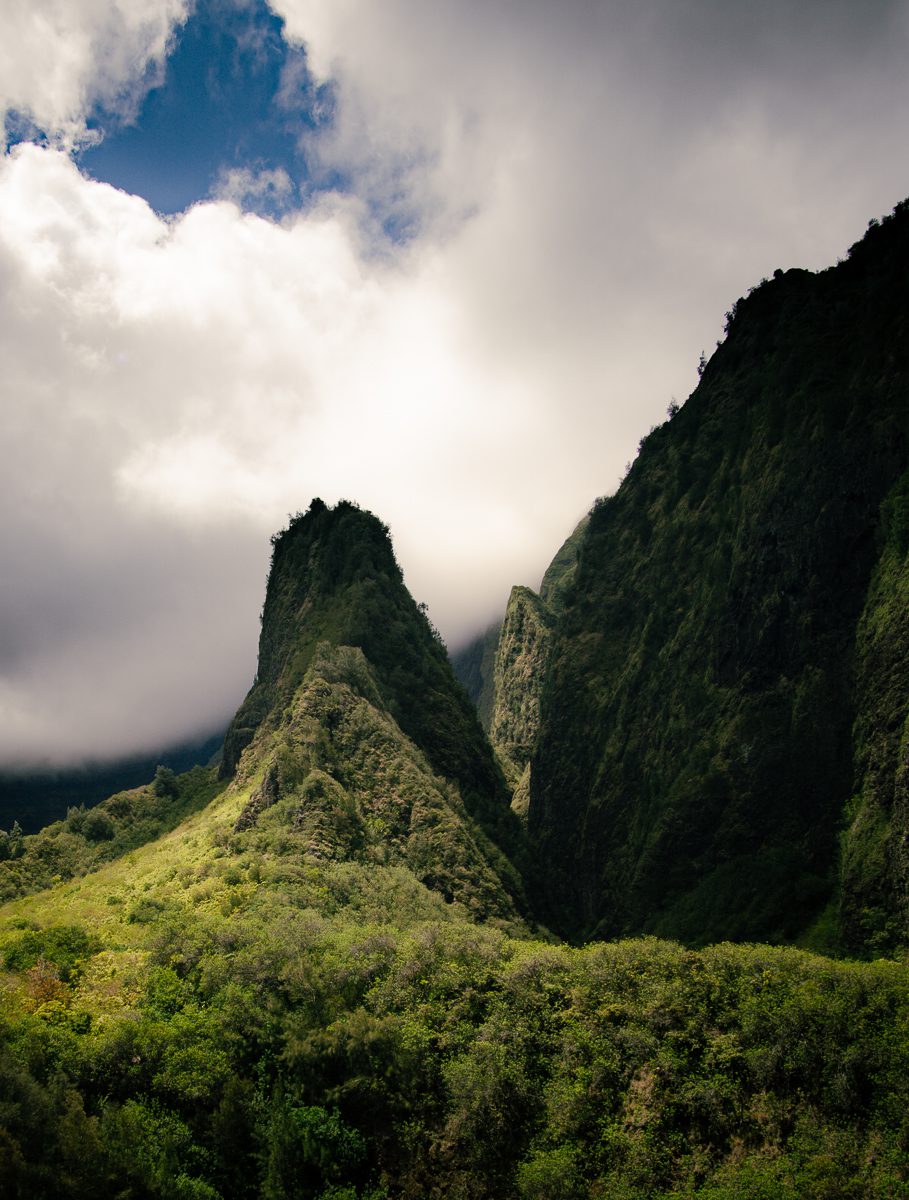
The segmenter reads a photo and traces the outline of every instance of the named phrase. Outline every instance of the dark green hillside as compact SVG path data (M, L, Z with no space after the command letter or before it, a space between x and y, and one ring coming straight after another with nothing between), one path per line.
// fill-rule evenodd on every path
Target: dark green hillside
M463 907L463 911L479 921L497 919L520 927L514 901L522 902L521 882L511 863L471 817L456 783L433 771L429 758L404 734L385 701L378 678L360 647L318 645L310 666L273 732L263 725L243 759L239 785L253 790L234 824L231 842L235 854L252 853L257 859L277 849L282 857L318 869L327 863L350 862L367 871L376 865L406 867L420 883Z
M842 841L842 907L844 944L853 951L866 947L874 952L906 942L909 925L909 652L909 473L890 493L883 507L880 535L881 550L858 631L855 666L856 702L854 795L847 812L848 826Z
M502 622L496 622L461 649L451 654L452 668L474 705L483 728L488 733L491 724L494 699L494 667L496 651Z
M0 827L8 829L17 821L25 833L34 833L64 816L69 808L92 807L116 792L142 786L153 776L158 765L162 764L179 773L208 764L220 750L224 732L219 730L216 735L158 752L105 763L89 763L71 768L0 771Z
M371 514L343 500L333 509L316 499L306 513L293 519L288 529L276 537L262 621L257 679L226 735L222 774L231 777L260 725L277 728L284 707L305 676L320 642L361 648L368 661L393 719L427 758L434 771L458 784L468 811L505 845L514 848L518 832L509 819L506 788L472 706L455 680L443 646L426 617L407 592L385 526Z
M839 840L855 785L862 789L859 828L848 837L843 919L854 947L868 926L883 946L906 940L904 842L890 821L905 821L905 740L905 584L897 582L906 547L886 530L905 519L900 479L909 462L909 204L869 233L840 266L818 274L781 271L734 307L726 339L707 366L698 389L676 416L645 439L631 473L615 496L595 506L543 691L541 734L533 763L529 823L537 850L546 917L572 937L650 931L700 944L722 938L792 940L808 928L835 894ZM882 690L873 663L887 663L888 685ZM863 918L855 905L878 910Z

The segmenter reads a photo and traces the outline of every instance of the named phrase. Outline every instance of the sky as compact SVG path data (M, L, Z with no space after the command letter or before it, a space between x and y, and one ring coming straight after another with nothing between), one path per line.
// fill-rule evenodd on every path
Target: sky
M0 11L0 112L6 133L0 175L0 556L0 765L63 764L155 749L224 726L252 682L271 535L314 498L355 500L387 522L409 587L454 649L502 612L512 583L536 586L554 552L596 497L614 491L642 436L695 388L700 353L712 354L733 301L779 267L826 268L909 192L909 0L484 0L6 0Z

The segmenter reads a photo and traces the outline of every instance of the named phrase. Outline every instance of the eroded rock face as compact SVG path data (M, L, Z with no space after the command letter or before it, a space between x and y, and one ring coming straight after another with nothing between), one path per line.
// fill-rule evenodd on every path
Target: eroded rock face
M497 647L494 672L494 697L490 737L512 787L516 786L529 762L539 728L541 688L551 641L553 614L536 594L528 588L519 586L512 589Z
M260 814L273 806L280 798L280 785L278 773L274 766L271 766L250 798L234 825L234 832L240 832L256 824Z

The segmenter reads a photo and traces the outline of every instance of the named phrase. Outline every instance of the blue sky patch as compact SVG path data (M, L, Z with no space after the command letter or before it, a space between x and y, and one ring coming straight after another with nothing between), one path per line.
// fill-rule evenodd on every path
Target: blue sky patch
M262 0L198 0L168 59L163 85L149 91L135 121L124 126L112 113L96 112L88 124L105 135L99 145L81 151L78 160L86 174L145 198L159 213L179 213L195 202L211 197L229 172L242 172L240 177L265 179L268 183L246 194L243 206L274 218L305 203L307 193L317 187L339 187L339 179L313 181L299 139L331 121L334 107L330 85L316 86L307 68L305 51L284 41L283 23Z

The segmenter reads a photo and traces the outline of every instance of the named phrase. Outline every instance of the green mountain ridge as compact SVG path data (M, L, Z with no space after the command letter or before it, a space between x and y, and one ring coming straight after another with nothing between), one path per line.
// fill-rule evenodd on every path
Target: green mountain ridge
M320 643L291 703L284 710L279 728L260 733L241 760L238 783L255 787L234 828L251 850L293 830L302 861L350 861L399 863L410 869L418 880L450 901L459 901L475 920L500 920L521 928L514 902L499 876L500 872L520 895L520 884L503 854L468 816L457 785L434 773L426 757L401 730L384 701L375 676L361 648Z
M556 554L539 591L515 588L502 621L485 634L481 686L472 691L530 834L536 865L530 890L542 920L571 939L656 933L697 945L726 938L795 941L867 955L909 943L909 822L906 696L909 692L906 589L909 300L906 283L908 206L902 205L850 250L848 259L825 272L779 271L727 313L727 335L686 405L642 441L638 459L616 495L599 502ZM471 683L479 641L454 662L465 684Z
M474 916L519 922L515 901L526 908L520 876L506 854L521 852L521 831L508 810L508 795L500 772L469 702L454 680L445 651L425 615L407 593L385 526L370 514L343 500L332 510L317 500L273 541L273 557L263 613L257 679L227 732L220 774L243 787L257 779L259 788L244 817L246 825L258 825L261 812L287 799L295 829L309 831L305 854L342 859L371 854L406 862L418 878L453 899L467 903Z
M541 692L554 628L576 571L578 554L589 519L585 516L558 550L542 579L539 595L526 586L513 586L503 618L451 657L453 669L472 700L512 792L512 810L525 822L529 800L530 772L529 762L539 728Z
M554 614L530 588L516 586L511 593L499 636L494 667L494 701L489 736L510 781L514 787L527 768L539 727L540 683L549 651Z
M909 429L909 212L905 205L851 250L849 259L826 272L782 271L738 303L729 317L728 336L705 369L699 388L676 416L645 439L631 472L616 495L594 506L541 686L541 723L531 770L528 818L545 918L562 933L578 937L654 932L698 945L725 938L791 941L805 933L831 904L822 926L853 952L907 944L904 778L907 681L904 522ZM878 672L886 660L887 690L881 693Z
M483 729L488 735L492 719L495 685L494 671L496 654L502 622L497 621L450 656L453 669L475 707Z

